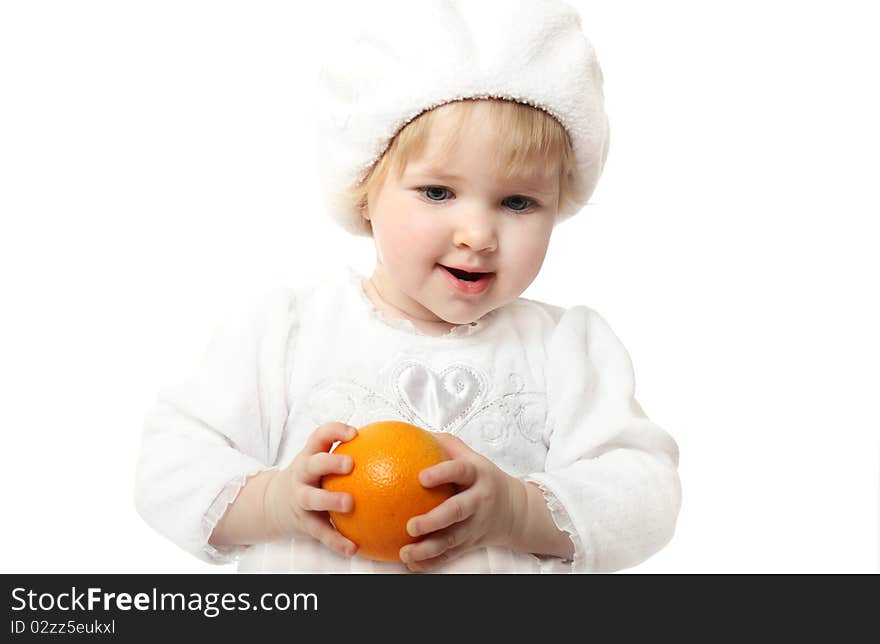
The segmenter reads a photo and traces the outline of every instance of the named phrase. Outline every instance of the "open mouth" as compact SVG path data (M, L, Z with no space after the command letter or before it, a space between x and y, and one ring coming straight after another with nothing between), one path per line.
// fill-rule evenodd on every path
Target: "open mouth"
M496 274L492 272L471 272L437 264L443 269L447 281L456 291L465 295L478 295L484 293L489 287L494 280Z
M490 273L469 272L444 266L442 267L459 279L470 282L475 282L486 276L493 274Z

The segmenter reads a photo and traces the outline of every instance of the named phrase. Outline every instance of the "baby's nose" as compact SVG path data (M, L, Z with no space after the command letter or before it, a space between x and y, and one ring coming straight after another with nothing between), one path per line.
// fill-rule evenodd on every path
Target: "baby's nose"
M467 217L458 222L454 234L454 242L457 247L467 247L474 251L489 251L497 249L497 232L490 216L477 214L472 217Z

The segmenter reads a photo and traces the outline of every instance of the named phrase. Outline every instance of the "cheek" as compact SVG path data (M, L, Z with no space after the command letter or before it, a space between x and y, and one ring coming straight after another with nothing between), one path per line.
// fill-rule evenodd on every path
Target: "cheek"
M442 245L444 237L439 226L429 218L419 216L414 213L409 217L399 221L392 233L392 237L396 253L415 259L435 256Z
M510 252L506 253L507 263L516 267L519 274L530 280L539 272L549 245L549 231L543 226L535 226L525 229L517 230L512 233L507 241L507 247Z

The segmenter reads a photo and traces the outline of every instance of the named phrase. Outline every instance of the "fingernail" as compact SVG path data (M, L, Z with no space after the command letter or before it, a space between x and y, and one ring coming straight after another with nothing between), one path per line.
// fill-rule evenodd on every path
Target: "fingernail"
M410 552L409 548L405 547L403 547L399 552L399 556L401 560L405 563L409 563L409 556Z
M411 520L407 524L407 531L411 537L415 537L420 536L415 522Z
M342 467L343 473L349 473L353 468L353 459L348 455L343 456Z

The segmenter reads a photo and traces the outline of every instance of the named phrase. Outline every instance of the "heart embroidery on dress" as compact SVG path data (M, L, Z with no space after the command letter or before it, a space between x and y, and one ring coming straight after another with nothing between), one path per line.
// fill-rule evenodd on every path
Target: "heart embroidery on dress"
M423 364L410 362L400 367L397 374L396 383L398 395L400 402L424 428L436 431L453 431L455 425L468 416L474 407L482 398L486 389L484 377L473 369L462 365L452 365L438 375Z

